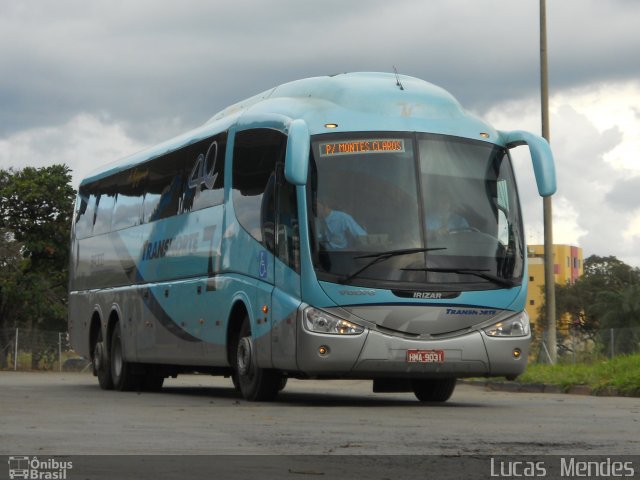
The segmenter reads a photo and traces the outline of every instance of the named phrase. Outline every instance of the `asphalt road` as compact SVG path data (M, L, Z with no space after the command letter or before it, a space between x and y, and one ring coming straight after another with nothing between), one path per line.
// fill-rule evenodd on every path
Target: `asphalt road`
M184 454L315 455L337 454L394 455L517 455L521 454L600 455L640 454L640 400L636 398L596 397L575 395L493 392L476 386L458 385L450 401L444 404L420 404L412 394L372 394L370 381L290 381L275 403L247 403L232 389L230 379L191 375L167 380L161 393L126 393L100 390L94 377L89 374L0 372L0 455Z

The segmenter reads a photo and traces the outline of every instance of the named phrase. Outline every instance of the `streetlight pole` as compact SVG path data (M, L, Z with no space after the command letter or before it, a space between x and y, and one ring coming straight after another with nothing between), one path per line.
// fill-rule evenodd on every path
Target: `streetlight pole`
M551 362L555 363L557 359L556 318L555 312L556 308L553 245L552 196L545 196L543 200L544 244L545 297L545 314L547 322L546 329L546 345L549 352ZM540 0L540 58L541 92L542 136L550 142L549 113L548 71L547 52L546 9L546 0Z

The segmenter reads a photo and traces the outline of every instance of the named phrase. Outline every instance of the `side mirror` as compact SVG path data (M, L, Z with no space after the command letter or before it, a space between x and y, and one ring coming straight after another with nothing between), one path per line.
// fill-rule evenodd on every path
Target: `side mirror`
M556 177L555 166L552 152L548 143L544 138L525 131L499 131L500 135L509 149L522 145L528 145L532 160L538 191L541 196L548 196L553 195L556 191Z
M301 119L296 119L290 123L288 131L288 140L285 159L285 176L288 181L295 185L305 185L307 181L309 159L310 143L310 135L305 121Z

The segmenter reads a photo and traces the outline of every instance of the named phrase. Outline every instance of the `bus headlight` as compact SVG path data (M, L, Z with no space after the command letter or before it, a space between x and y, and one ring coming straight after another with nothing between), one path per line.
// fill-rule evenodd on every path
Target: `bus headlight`
M503 321L497 323L484 329L484 332L491 337L516 337L527 336L530 331L529 317L525 311L523 312Z
M303 313L306 328L313 332L328 334L347 335L356 335L364 332L364 328L361 326L309 306Z

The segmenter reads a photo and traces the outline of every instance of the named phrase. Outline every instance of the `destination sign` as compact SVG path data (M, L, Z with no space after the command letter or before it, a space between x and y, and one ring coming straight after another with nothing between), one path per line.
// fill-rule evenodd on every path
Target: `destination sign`
M365 139L361 140L350 140L339 142L324 142L319 144L320 154L321 157L329 157L341 155L369 154L372 153L401 153L405 152L404 139Z

